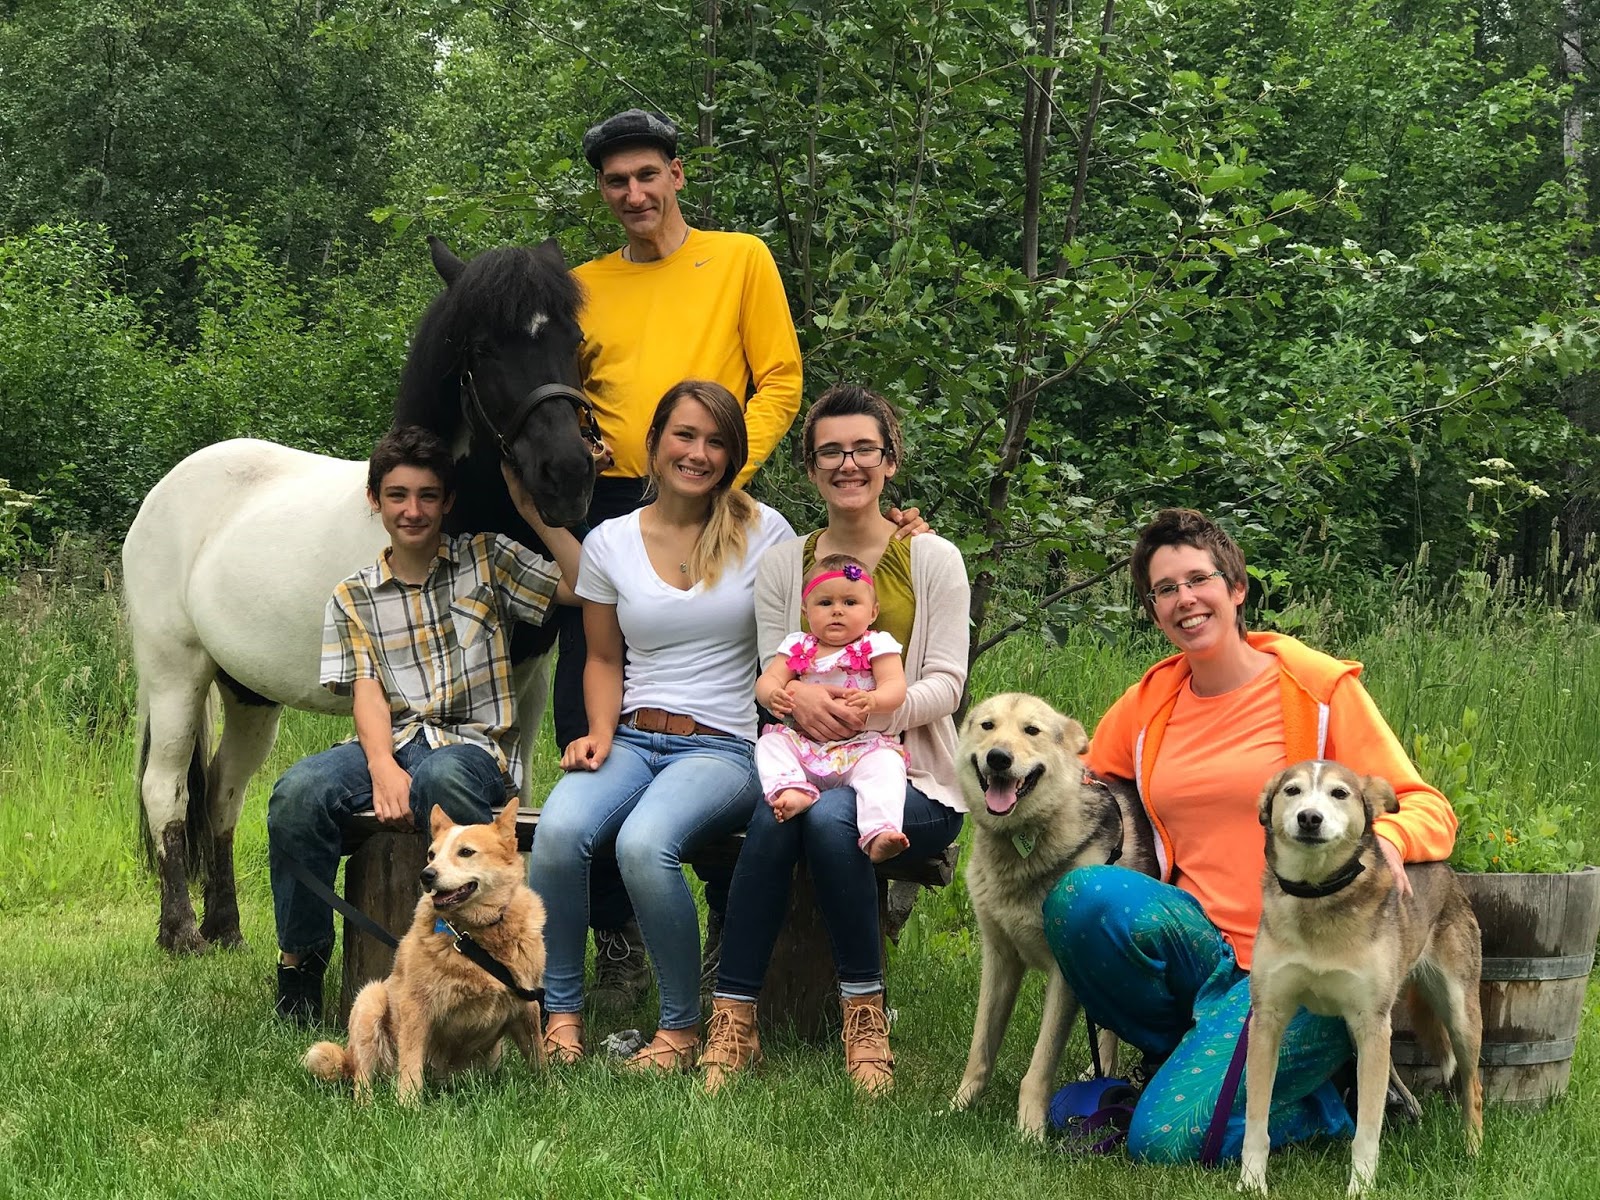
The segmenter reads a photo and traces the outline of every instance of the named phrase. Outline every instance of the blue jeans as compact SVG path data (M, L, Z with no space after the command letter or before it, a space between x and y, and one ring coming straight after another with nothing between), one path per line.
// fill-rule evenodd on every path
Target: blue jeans
M582 682L587 653L580 606L557 606L551 609L548 621L558 627L558 651L549 701L557 751L589 731ZM614 857L607 852L597 857L590 873L590 922L595 931L619 931L635 916ZM586 520L589 528L636 510L645 503L646 482L643 478L599 476L595 481ZM704 885L707 907L720 916L725 909L731 868L721 863L703 868L694 868ZM574 531L582 542L587 529Z
M348 742L302 760L285 772L274 787L268 806L269 867L279 948L287 953L302 954L330 949L334 940L333 911L299 882L287 867L295 859L331 888L335 881L346 827L355 814L373 810L372 784L364 752L358 742ZM419 734L395 752L398 763L412 776L409 797L415 827L426 832L432 807L437 804L457 823L483 823L492 819L494 809L507 801L507 781L491 754L475 745L451 745L433 750Z
M1088 1018L1161 1064L1140 1096L1128 1135L1129 1153L1138 1160L1164 1163L1197 1161L1250 1003L1248 973L1238 967L1233 951L1190 893L1120 866L1087 866L1067 873L1045 899L1043 909L1045 938ZM1282 1046L1269 1123L1272 1146L1320 1135L1350 1136L1354 1126L1328 1077L1353 1054L1344 1021L1301 1010L1290 1021ZM1222 1142L1221 1159L1238 1160L1242 1146L1246 1089L1241 1078Z
M529 883L546 904L546 1011L573 1013L582 1010L584 955L590 903L590 871L596 848L615 842L616 858L657 978L661 1003L661 1029L693 1028L699 1021L700 932L697 910L680 866L696 847L744 827L761 794L750 742L734 737L645 733L625 726L618 729L609 754L598 770L565 773L544 803L529 863Z
M810 808L780 824L766 803L757 805L735 868L724 927L717 994L758 997L777 941L786 919L794 869L803 856L814 881L818 905L832 945L837 975L842 984L883 984L883 964L877 881L873 864L858 844L855 793L850 787L826 789ZM916 858L934 857L958 836L964 815L932 799L908 783L902 830L911 842L904 854Z

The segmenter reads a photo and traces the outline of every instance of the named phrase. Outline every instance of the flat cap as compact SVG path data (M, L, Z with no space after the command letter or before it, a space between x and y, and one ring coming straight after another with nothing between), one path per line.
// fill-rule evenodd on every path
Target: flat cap
M617 114L589 128L584 135L582 142L583 155L597 172L606 154L626 144L641 142L657 146L665 151L669 158L677 158L678 132L676 126L663 116L635 108Z

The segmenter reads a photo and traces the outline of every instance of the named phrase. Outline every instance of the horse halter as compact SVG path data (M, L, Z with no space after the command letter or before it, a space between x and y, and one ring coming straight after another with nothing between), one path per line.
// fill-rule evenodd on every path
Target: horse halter
M580 435L596 457L604 450L592 404L581 390L562 383L547 383L535 388L519 401L506 428L502 430L490 419L482 403L470 368L464 368L461 373L462 390L473 411L468 416L475 416L485 429L497 439L503 459L512 460L511 445L534 412L550 400L561 399L571 404L577 417Z

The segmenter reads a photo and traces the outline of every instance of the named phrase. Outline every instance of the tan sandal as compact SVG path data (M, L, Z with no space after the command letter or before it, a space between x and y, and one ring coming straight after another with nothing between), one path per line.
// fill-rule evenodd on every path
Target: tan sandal
M555 1066L571 1066L580 1062L585 1054L582 1015L574 1013L548 1014L543 1038L543 1046L547 1061Z
M682 1045L675 1044L666 1038L665 1031L658 1030L651 1041L623 1062L622 1068L633 1072L666 1074L691 1071L695 1065L699 1038L696 1030L681 1031L691 1035L692 1040Z

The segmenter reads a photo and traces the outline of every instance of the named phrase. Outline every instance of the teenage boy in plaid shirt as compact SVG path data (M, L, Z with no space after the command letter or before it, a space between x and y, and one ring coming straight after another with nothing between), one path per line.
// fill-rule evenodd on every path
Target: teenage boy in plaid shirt
M447 536L442 523L453 502L453 461L447 447L427 430L411 427L391 431L377 444L369 462L368 500L392 540L378 561L339 584L326 610L320 681L337 695L352 697L356 738L298 762L276 783L268 808L269 861L280 955L276 1012L301 1024L321 1020L323 977L334 940L333 911L296 879L288 864L295 860L331 887L336 876L344 829L354 814L370 810L386 825L423 830L436 803L457 823L485 822L515 792L521 776L507 627L512 621L544 622L553 600L575 603L566 580L577 578L578 542L564 530L550 530L509 472L508 485L520 511L558 558L554 564L500 534Z

